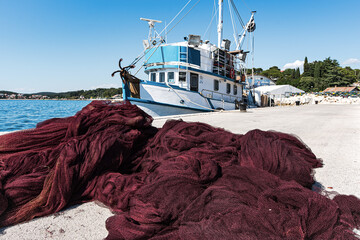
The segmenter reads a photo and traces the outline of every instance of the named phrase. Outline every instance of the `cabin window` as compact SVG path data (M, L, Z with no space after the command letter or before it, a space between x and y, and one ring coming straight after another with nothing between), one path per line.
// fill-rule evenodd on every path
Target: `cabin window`
M175 81L174 76L174 72L168 72L168 82L170 83L174 83Z
M190 91L196 91L196 92L198 91L199 83L199 75L194 73L190 73Z
M151 73L151 81L156 82L156 73Z
M226 93L229 94L230 94L231 87L230 83L227 83L226 86L227 86L226 89Z
M186 72L179 72L179 82L186 82Z
M160 72L159 75L159 82L165 82L165 73L164 72Z
M219 89L219 80L214 80L214 91L218 91Z
M233 94L236 95L237 95L237 86L235 84L233 87Z

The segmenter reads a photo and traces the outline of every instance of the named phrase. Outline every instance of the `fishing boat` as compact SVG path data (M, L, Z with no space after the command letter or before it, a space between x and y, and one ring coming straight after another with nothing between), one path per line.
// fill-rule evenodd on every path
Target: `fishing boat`
M217 28L218 40L216 45L198 35L188 35L182 42L167 43L164 36L156 32L155 24L162 21L152 19L140 18L149 24L149 38L143 41L144 51L128 67L121 67L121 58L119 62L120 70L113 72L113 76L119 72L123 82L123 100L135 104L152 116L162 116L237 109L244 106L244 89L246 74L245 62L249 51L242 49L244 38L255 30L254 11L251 12L250 20L246 24L242 23L239 35L234 27L234 48L231 49L232 44L230 40L223 38L223 0L219 0L217 6L218 23ZM142 66L147 75L147 79L139 79L130 71L141 59L145 59ZM240 17L233 0L228 0L234 11L229 8L232 17L236 13ZM181 13L185 6L177 15Z

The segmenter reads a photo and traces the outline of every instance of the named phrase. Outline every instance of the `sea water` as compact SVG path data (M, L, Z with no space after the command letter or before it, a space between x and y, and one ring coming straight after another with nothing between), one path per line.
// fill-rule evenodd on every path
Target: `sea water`
M51 118L60 118L72 116L82 109L84 107L92 101L66 100L0 100L0 132L7 132L26 129L35 128L37 123L38 123Z

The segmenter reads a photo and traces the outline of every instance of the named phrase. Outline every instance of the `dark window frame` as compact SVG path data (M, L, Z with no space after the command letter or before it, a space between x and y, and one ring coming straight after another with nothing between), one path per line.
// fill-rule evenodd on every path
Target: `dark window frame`
M154 72L152 72L150 76L150 80L154 82L156 82L156 73Z
M214 79L214 91L219 91L219 87L220 83L219 80Z
M165 82L165 72L159 72L159 82L163 82L161 83Z
M230 83L227 83L226 88L226 93L229 94L230 94L231 90L231 87Z
M181 72L183 71L179 72L179 82L186 82L186 72Z
M175 83L175 76L174 72L168 72L167 75L167 81L170 83ZM172 81L168 81L170 80L170 76L172 73Z

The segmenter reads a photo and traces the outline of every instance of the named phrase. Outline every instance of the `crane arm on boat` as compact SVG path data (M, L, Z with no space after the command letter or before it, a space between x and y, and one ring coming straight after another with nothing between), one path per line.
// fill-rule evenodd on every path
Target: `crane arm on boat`
M239 50L242 43L245 37L247 32L252 32L256 29L256 25L254 20L254 16L256 12L257 11L252 11L252 13L250 19L246 25L245 26L243 32L239 38L238 44L237 45L236 50Z

